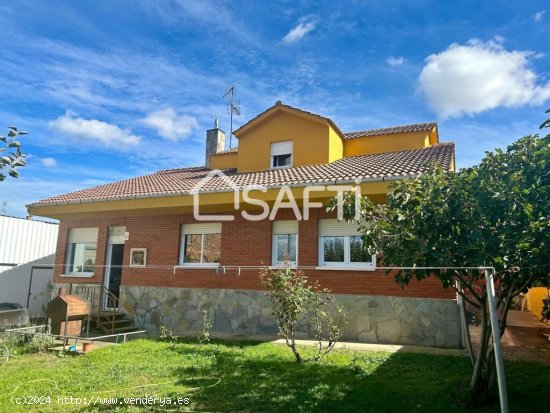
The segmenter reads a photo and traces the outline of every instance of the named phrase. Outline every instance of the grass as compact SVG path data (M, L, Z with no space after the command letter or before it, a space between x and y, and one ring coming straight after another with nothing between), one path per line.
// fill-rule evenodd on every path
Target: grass
M60 356L53 354L21 355L0 366L0 412L98 412L103 411L144 412L159 411L252 412L498 412L497 403L475 408L464 402L465 387L471 371L470 360L463 357L441 356L407 353L377 353L336 351L322 364L309 363L298 365L287 348L276 344L249 342L218 342L201 346L184 339L174 345L150 340L137 340L126 344L96 350L84 356ZM511 412L544 412L547 407L548 365L524 362L508 362L506 366ZM189 405L176 408L169 406L87 406L61 405L56 402L59 395L79 397L189 397ZM11 396L40 396L51 396L51 404L18 406L11 403Z

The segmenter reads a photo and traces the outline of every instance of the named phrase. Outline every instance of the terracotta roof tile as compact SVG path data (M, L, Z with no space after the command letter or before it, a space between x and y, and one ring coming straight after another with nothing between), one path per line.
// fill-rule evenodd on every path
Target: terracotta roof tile
M437 127L437 122L430 122L428 123L424 123L398 126L376 129L344 133L345 139L353 139L355 138L372 136L390 134L411 132L426 131L430 131Z
M222 151L213 154L211 155L216 155L225 154L234 153L238 152L238 147L234 147L236 148L232 148Z
M454 143L442 143L421 149L343 158L332 163L246 173L237 173L236 168L223 171L239 189L249 185L263 185L269 187L275 187L283 185L303 185L313 183L376 179L408 176L420 174L426 170L427 163L437 162L447 170L451 168L454 155ZM178 169L162 170L152 174L120 181L53 197L37 202L32 206L72 203L82 203L107 200L146 197L159 197L184 194L189 194L194 188L211 170L203 167L191 167ZM232 190L231 184L221 176L216 176L200 187L201 192Z

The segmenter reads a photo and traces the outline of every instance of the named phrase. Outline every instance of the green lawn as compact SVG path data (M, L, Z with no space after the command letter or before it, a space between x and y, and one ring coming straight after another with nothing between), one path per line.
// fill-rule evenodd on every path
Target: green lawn
M198 345L190 341L182 341L175 345L147 340L137 340L130 343L96 350L84 356L60 357L54 354L22 355L0 366L0 412L38 411L43 412L76 411L160 411L333 412L498 412L496 404L473 408L463 401L462 395L471 370L468 358L404 353L377 353L336 351L322 364L296 364L289 350L282 345L246 342ZM524 362L508 362L506 366L512 412L547 412L548 366ZM189 397L189 405L177 408L111 406L95 407L57 405L57 395L80 397ZM22 397L51 395L51 405L17 406L9 401L14 396Z

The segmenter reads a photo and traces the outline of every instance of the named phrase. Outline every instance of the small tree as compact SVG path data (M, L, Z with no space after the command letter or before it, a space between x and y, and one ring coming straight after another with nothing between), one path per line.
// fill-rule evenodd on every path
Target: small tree
M21 145L17 138L21 135L29 133L25 131L18 131L16 127L10 125L7 136L0 136L0 182L4 180L8 175L15 178L19 176L18 168L26 165L25 159L26 155L21 152Z
M309 323L312 334L317 342L317 351L314 360L318 362L331 352L338 341L342 337L346 323L345 312L343 306L335 306L336 317L332 316L331 311L333 298L326 289L322 291L323 295L317 294L312 294L311 301L311 309Z
M321 290L318 283L311 283L301 270L293 270L287 262L280 267L274 270L267 268L263 269L260 274L262 285L268 289L268 293L271 300L280 335L284 337L287 345L292 351L298 363L302 363L304 360L297 348L295 340L300 322L309 316L309 331L317 342L317 353L313 360L319 361L332 351L337 341L341 338L345 324L345 313L343 307L336 307L337 317L333 317L330 310L333 299L328 289Z
M377 205L365 197L361 201L361 219L358 223L364 243L369 252L379 254L382 265L405 267L493 267L501 335L506 327L506 320L513 298L536 283L547 284L550 280L550 135L543 138L536 135L522 138L503 151L488 152L479 165L448 174L440 166L434 165L425 174L414 179L399 181L392 186L385 205ZM473 394L495 386L495 365L487 303L488 295L482 271L442 270L431 271L411 270L394 270L395 281L405 287L414 277L419 280L435 276L445 288L454 288L463 299L480 312L481 323L480 346L476 354L468 341L474 367L470 387ZM347 194L343 200L345 215L351 221L355 208L353 194ZM550 127L550 120L540 126ZM329 207L334 207L339 201L335 200Z
M197 336L197 339L199 344L208 343L210 342L210 331L212 327L212 323L209 317L208 311L207 310L203 310L201 311L202 317L202 327Z
M262 285L268 289L268 293L272 303L273 309L273 314L276 319L280 335L284 337L287 345L292 351L298 363L304 362L296 346L295 339L299 323L304 312L309 302L312 292L312 287L308 283L307 277L300 271L293 271L289 265L285 265L273 271L267 268L263 269L260 274Z

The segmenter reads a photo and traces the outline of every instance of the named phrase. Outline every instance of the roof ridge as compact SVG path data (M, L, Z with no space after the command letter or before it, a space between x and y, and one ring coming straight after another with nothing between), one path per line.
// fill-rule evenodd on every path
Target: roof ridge
M401 133L416 129L420 131L422 130L426 130L429 128L437 127L437 121L432 121L428 122L424 122L411 124L390 126L386 127L375 128L357 131L344 132L345 139L351 139L356 137L367 136L373 136L378 134L382 134L381 131L386 131L386 133Z

